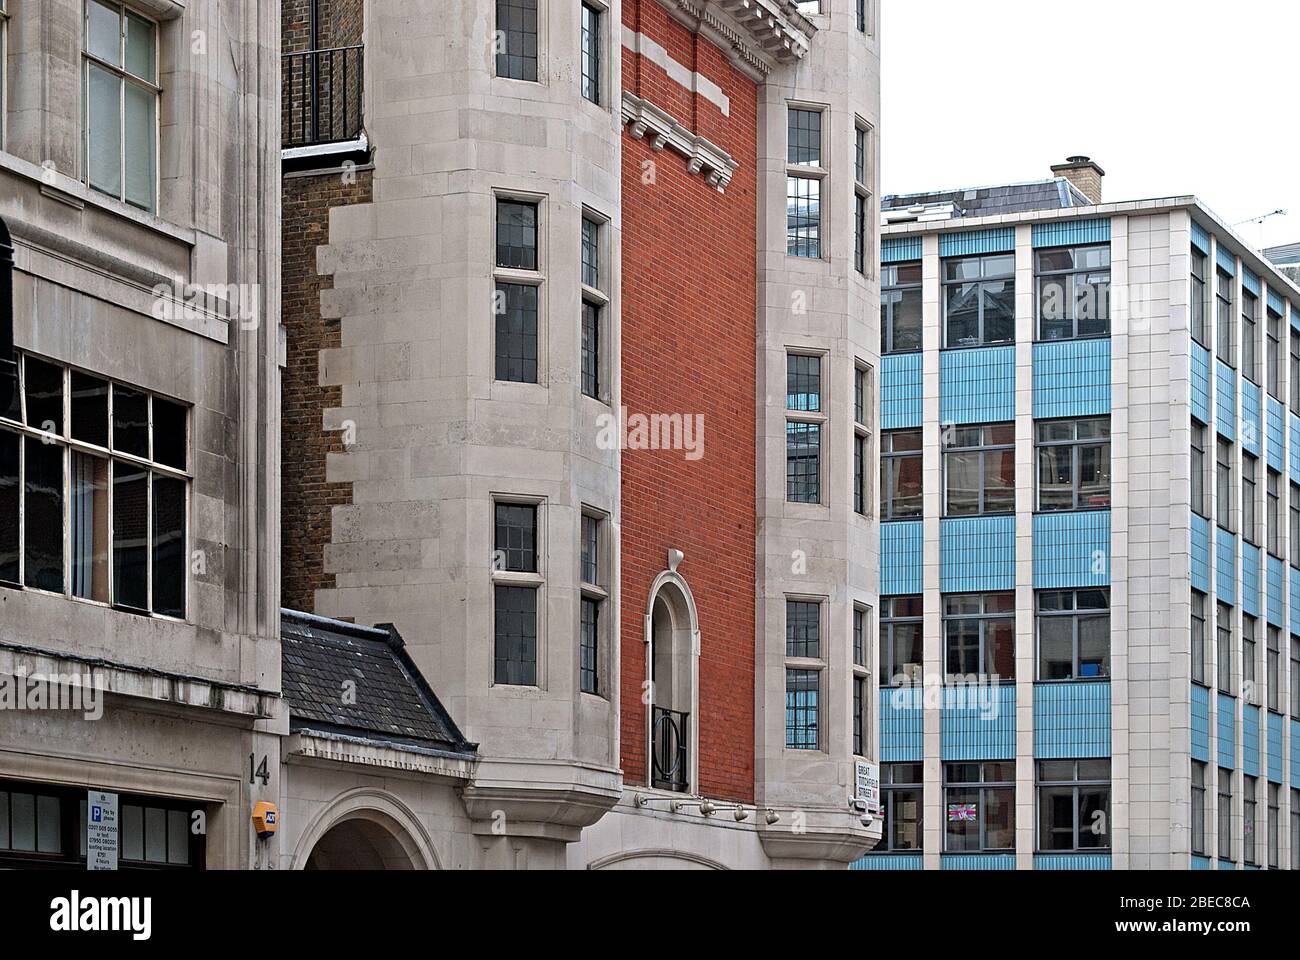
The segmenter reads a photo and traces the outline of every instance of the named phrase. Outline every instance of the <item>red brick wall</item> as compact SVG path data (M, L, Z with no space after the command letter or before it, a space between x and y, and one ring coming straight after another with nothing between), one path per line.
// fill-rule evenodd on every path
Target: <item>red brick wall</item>
M334 575L324 572L323 551L331 536L331 507L351 503L351 485L325 482L326 453L343 451L341 433L322 430L323 411L341 405L341 387L319 385L319 351L341 346L339 322L320 317L320 291L332 285L332 279L316 274L316 247L328 243L328 214L331 207L371 201L371 172L358 171L353 184L347 184L340 173L287 177L283 183L282 240L282 319L287 331L287 364L282 377L282 604L289 608L313 613L315 590L334 586Z
M727 63L719 50L670 19L654 0L624 0L624 22L664 46L674 58L718 83L730 99L730 115L670 80L663 69L624 50L624 85L730 153L740 165L724 195L686 171L686 159L670 150L654 153L647 142L624 134L622 363L623 401L630 413L702 413L705 426L704 458L688 463L681 452L627 450L622 460L622 766L628 783L646 783L645 710L640 706L646 670L643 620L651 582L665 567L667 549L679 548L687 557L680 568L697 602L701 630L700 699L700 792L712 797L752 801L754 795L756 308L756 170L757 92L754 84ZM643 183L643 163L655 164L655 183Z

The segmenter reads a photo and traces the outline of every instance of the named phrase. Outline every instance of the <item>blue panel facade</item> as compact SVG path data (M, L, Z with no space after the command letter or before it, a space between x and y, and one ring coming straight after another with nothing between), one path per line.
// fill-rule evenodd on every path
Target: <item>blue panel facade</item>
M1288 721L1290 726L1290 758L1291 784L1292 788L1300 788L1300 720L1292 719Z
M1208 871L1212 869L1212 861L1207 857L1192 855L1190 869L1193 871Z
M1008 227L966 232L942 234L940 238L940 258L1007 252L1012 252L1015 248L1015 228Z
M1016 857L1014 853L1001 854L997 853L979 853L975 854L942 854L941 859L941 869L948 870L987 871L1014 871L1016 867Z
M921 260L923 256L923 239L919 236L888 238L883 239L881 245L881 258L883 263L893 263L915 261Z
M1235 769L1236 734L1237 730L1236 719L1236 699L1220 692L1217 701L1218 763L1221 767Z
M919 854L882 854L880 855L868 855L850 865L849 870L874 871L923 871L923 856Z
M1191 552L1190 560L1192 587L1204 593L1209 593L1211 524L1208 519L1193 513L1191 519Z
M1191 401L1192 415L1198 420L1207 425L1211 423L1210 400L1211 359L1209 350L1193 342L1191 349Z
M1078 871L1108 871L1112 869L1112 854L1104 853L1040 854L1035 855L1034 866L1035 870Z
M1032 241L1035 248L1107 243L1111 241L1111 221L1107 219L1093 219L1089 220L1066 220L1035 224L1032 229Z
M880 694L880 721L881 763L918 762L923 760L923 691L916 687L894 689L881 689Z
M1241 441L1243 448L1254 455L1259 456L1263 430L1261 418L1261 387L1242 379L1241 384L1241 412L1240 423Z
M1270 555L1267 559L1266 586L1266 596L1267 620L1271 625L1281 628L1284 624L1285 607L1284 600L1284 590L1285 562Z
M946 593L969 593L1007 591L1015 589L1015 517L1002 517L945 519L941 521L941 592Z
M1256 617L1260 616L1260 575L1261 549L1243 543L1241 565L1241 606L1248 615Z
M1033 415L1035 419L1059 419L1108 415L1111 411L1111 341L1106 338L1040 343L1035 345L1033 355Z
M1286 310L1285 301L1282 294L1271 286L1268 290L1267 299L1269 307L1274 310L1280 315L1284 317Z
M1300 625L1300 571L1293 568L1288 570L1290 582L1289 600L1290 610L1290 621L1293 633Z
M1278 473L1286 470L1284 446L1286 415L1284 406L1271 396L1267 398L1266 409L1267 464Z
M1216 541L1216 595L1220 601L1232 605L1237 604L1236 571L1235 557L1237 540L1235 536L1221 529L1217 529L1215 537Z
M1289 475L1292 482L1300 483L1300 418L1294 414L1288 414L1289 430Z
M1216 421L1215 425L1218 433L1230 440L1236 440L1236 401L1235 386L1236 376L1234 371L1221 361L1216 361Z
M947 350L940 355L940 415L942 423L959 425L1010 422L1015 419L1015 346Z
M1247 703L1243 708L1242 727L1242 764L1244 773L1249 776L1256 777L1260 776L1260 732L1261 714L1260 707Z
M1039 759L1084 759L1109 757L1111 753L1111 686L1110 682L1091 681L1083 682L1039 683L1034 687L1034 756Z
M1036 589L1061 589L1106 586L1110 581L1110 557L1111 513L1107 511L1087 511L1074 513L1037 514L1034 518L1034 585Z
M880 594L887 597L920 595L923 591L923 521L907 521L882 523L880 527L881 533L881 573Z
M1210 763L1210 690L1194 683L1191 689L1191 739L1190 754L1192 758L1206 763Z
M1284 758L1284 719L1281 715L1270 713L1268 717L1267 736L1267 759L1268 779L1272 782L1279 784L1283 783Z
M1015 733L1015 686L1008 684L995 686L987 685L945 688L941 725L941 740L942 758L946 761L1010 760L1016 756Z
M1236 274L1236 257L1220 245L1217 250L1217 260L1219 267L1235 277Z
M890 355L881 358L881 428L885 430L921 428L923 419L923 356L919 353L914 354Z
M1192 226L1192 244L1208 256L1210 251L1209 236L1208 232L1197 223L1193 221Z
M1262 296L1262 291L1260 279L1253 271L1243 266L1242 275L1242 282L1244 287L1256 296Z

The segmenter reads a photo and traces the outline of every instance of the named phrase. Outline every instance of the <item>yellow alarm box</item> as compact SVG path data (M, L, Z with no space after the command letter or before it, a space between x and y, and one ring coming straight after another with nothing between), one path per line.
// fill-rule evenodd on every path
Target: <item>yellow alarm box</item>
M268 801L259 801L253 806L252 819L255 830L260 839L268 839L276 833L279 819L277 805Z

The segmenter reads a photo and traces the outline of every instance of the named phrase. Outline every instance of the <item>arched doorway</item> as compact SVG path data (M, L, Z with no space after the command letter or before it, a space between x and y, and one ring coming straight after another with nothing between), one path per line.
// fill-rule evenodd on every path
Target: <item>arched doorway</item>
M311 870L404 870L419 869L396 836L385 827L372 820L354 818L341 821L329 829L313 848L304 869Z
M345 792L334 800L325 811L313 818L297 841L292 863L296 869L329 870L431 870L440 868L440 862L430 838L416 815L397 797L386 791L365 787Z
M647 673L651 694L647 708L647 738L650 761L649 778L651 787L689 794L696 789L698 764L698 682L699 628L695 603L687 582L673 569L659 574L652 586L646 619Z

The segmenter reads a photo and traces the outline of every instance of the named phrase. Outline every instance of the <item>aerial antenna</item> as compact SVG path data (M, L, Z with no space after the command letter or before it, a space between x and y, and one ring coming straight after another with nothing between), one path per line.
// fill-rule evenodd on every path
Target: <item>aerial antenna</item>
M1241 226L1248 223L1253 223L1257 225L1262 224L1269 219L1276 216L1288 216L1286 209L1278 209L1264 215L1247 219L1234 224L1234 226Z

